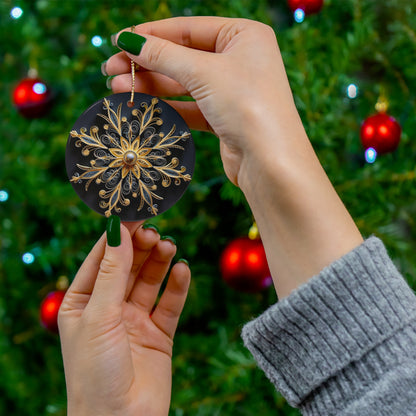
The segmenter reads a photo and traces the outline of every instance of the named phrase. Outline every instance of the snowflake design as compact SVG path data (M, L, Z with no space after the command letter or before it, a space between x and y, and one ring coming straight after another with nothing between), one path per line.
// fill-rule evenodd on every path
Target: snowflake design
M78 139L74 146L82 148L81 153L87 157L92 152L94 157L90 162L90 166L76 164L84 173L75 172L70 182L80 183L85 180L86 192L93 181L97 184L104 184L105 188L99 191L100 200L99 205L105 212L105 216L109 217L113 212L120 213L123 206L131 205L130 197L136 198L140 195L139 212L146 203L149 211L155 216L159 212L154 200L163 200L161 196L156 193L158 187L157 182L161 181L161 186L167 188L173 183L178 186L182 181L191 181L191 176L186 173L186 167L179 165L179 159L173 156L169 162L166 157L171 156L171 148L185 149L177 143L190 137L190 133L175 135L176 125L172 127L168 134L157 133L157 128L163 124L163 120L158 116L162 110L156 106L159 99L153 98L150 105L143 102L140 109L136 108L131 111L133 120L129 122L126 117L122 115L122 104L119 105L116 111L112 109L110 101L104 98L104 109L108 114L97 114L106 121L102 131L95 125L91 127L89 133L85 127L80 128L80 133L73 129L69 135Z

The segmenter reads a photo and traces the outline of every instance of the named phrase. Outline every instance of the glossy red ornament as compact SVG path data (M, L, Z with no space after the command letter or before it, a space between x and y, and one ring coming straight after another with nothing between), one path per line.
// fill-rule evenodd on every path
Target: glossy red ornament
M260 239L251 239L247 237L242 237L234 240L228 244L222 254L220 261L220 267L223 279L229 286L240 291L247 292L258 292L268 287L273 283L267 262L263 245Z
M58 332L58 323L57 321L59 309L61 305L66 292L62 290L58 290L49 293L44 299L41 304L40 309L40 319L43 326L52 332Z
M378 154L382 154L392 152L398 147L401 135L401 126L394 118L385 113L378 113L367 118L363 123L361 127L361 140L362 144L365 149L374 148Z
M288 0L288 5L290 9L294 12L299 9L303 10L305 13L305 15L314 14L312 13L317 13L321 10L323 6L324 0Z
M51 104L51 92L45 83L38 78L25 78L17 85L13 92L13 102L20 114L28 118L34 118L41 117L49 111Z

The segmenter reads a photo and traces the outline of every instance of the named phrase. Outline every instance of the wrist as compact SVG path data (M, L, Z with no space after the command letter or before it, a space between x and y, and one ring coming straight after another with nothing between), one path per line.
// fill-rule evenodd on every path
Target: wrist
M268 187L276 191L292 184L291 173L296 174L301 170L306 171L313 167L320 166L297 112L293 114L288 111L285 118L285 123L271 123L272 117L265 116L256 123L251 123L247 136L247 148L243 155L238 176L238 185L248 198L262 195ZM275 115L275 119L284 117Z
M286 128L283 136L273 136L271 132L263 132L270 135L265 145L249 153L243 158L239 175L239 185L244 193L259 227L278 297L283 297L318 273L325 267L359 245L363 240L351 217L339 198L317 158L302 126L293 125Z

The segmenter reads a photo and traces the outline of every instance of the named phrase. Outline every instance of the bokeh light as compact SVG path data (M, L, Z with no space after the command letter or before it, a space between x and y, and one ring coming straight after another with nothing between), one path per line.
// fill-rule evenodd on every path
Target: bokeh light
M347 96L351 99L353 99L357 97L358 93L358 87L354 84L350 84L347 88Z
M100 47L103 43L103 41L101 37L97 35L95 36L91 39L91 41L92 45L96 47Z
M31 264L35 261L35 257L32 253L28 252L25 252L22 257L22 261L26 264Z
M302 23L304 21L305 17L305 13L303 9L297 8L294 13L294 18L297 23Z
M5 190L0 190L0 202L4 202L8 200L9 196L8 192Z
M23 10L19 7L14 7L11 11L10 13L11 17L15 19L19 19L23 14Z
M377 157L377 153L375 149L371 147L367 149L366 148L365 155L365 159L367 163L374 163Z

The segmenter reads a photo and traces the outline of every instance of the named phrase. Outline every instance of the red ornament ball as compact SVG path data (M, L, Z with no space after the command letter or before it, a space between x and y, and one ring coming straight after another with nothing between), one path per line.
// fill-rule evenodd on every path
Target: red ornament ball
M367 118L363 123L361 127L361 140L362 144L365 149L372 148L376 150L377 154L383 154L393 152L399 145L401 134L401 126L394 118L385 113L378 113Z
M242 237L234 240L228 244L222 254L220 261L220 267L223 279L229 286L243 292L258 292L268 287L273 283L267 262L263 245L260 239L251 239L247 237Z
M38 78L25 78L17 85L13 92L13 102L20 114L28 118L36 118L41 117L49 111L51 104L51 92L45 83Z
M288 4L290 9L294 12L299 9L303 10L305 13L305 15L314 14L312 13L317 13L321 10L323 6L324 0L288 0Z
M40 309L40 319L43 326L50 331L57 333L58 331L58 321L57 323L59 309L61 305L66 292L62 290L57 290L49 293L44 299L41 304Z

